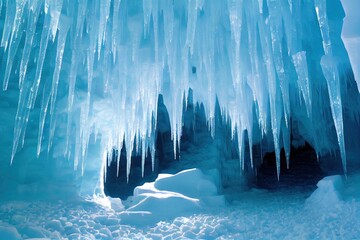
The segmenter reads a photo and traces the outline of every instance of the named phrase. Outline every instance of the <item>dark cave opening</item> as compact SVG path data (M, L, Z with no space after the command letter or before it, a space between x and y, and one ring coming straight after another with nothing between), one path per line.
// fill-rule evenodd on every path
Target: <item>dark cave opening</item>
M183 113L183 128L180 147L180 152L186 150L191 146L200 147L202 143L194 140L200 135L212 144L218 144L218 148L224 147L224 143L227 148L219 150L224 155L224 159L220 160L219 170L222 176L222 186L224 190L247 186L272 190L290 188L311 189L315 189L317 182L323 178L325 174L320 167L316 154L313 148L307 142L303 147L297 148L292 147L291 152L289 169L287 169L284 150L281 151L281 166L280 179L277 180L275 153L273 152L262 154L259 144L253 146L254 168L251 168L248 142L246 141L245 163L244 168L246 181L242 181L245 175L239 174L241 170L238 153L236 149L237 143L237 139L231 140L231 130L228 125L228 123L222 122L221 117L217 116L217 127L216 131L220 131L223 139L220 144L215 140L211 138L207 124L203 105L198 103L193 104L192 99L192 93L190 90L188 101ZM171 132L169 116L163 100L159 95L157 123L158 128L156 132L156 145L154 169L152 169L152 163L150 149L147 149L147 155L145 159L144 175L142 176L141 156L137 155L134 149L132 154L129 178L127 180L126 169L127 164L126 155L126 149L124 144L120 153L114 148L110 159L107 159L106 171L104 185L104 191L106 195L119 198L124 199L132 195L135 187L155 180L160 172L165 172L171 168L172 164L178 161L179 154L174 158L173 142L171 139ZM119 172L117 174L117 160L120 154L119 168ZM216 113L221 114L220 108Z
M306 142L304 146L299 148L293 148L292 146L289 167L287 169L286 159L284 149L281 150L281 155L280 178L277 180L276 168L275 152L266 153L263 158L262 163L257 169L256 186L260 188L275 190L275 189L294 188L315 189L318 182L320 180L326 175L321 168L314 149Z

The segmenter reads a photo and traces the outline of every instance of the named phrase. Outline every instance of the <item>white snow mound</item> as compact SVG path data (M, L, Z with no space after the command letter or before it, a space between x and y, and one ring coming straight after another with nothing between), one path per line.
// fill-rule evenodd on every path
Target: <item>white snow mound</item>
M194 169L185 170L173 175L174 174L159 174L158 178L153 182L146 183L135 188L133 197L131 197L126 201L125 205L131 206L121 214L121 221L124 222L134 224L150 224L158 221L185 215L189 213L199 212L201 209L214 206L224 205L225 201L224 195L218 195L218 189L212 178L208 177L199 169L194 168Z
M343 181L341 176L339 175L335 175L333 176L329 176L324 178L318 182L317 187L318 187L311 195L306 201L307 205L310 206L330 208L334 208L335 207L341 203L341 191L343 187Z

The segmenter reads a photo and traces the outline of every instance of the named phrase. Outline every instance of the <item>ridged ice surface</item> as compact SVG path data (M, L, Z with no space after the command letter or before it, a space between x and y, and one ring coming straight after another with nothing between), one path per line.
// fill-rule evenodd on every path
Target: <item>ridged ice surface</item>
M131 154L136 140L137 151L142 151L143 165L148 147L154 158L157 103L159 93L163 94L170 118L175 154L181 138L183 100L189 88L193 89L195 101L203 102L211 131L215 133L215 102L217 97L225 117L230 117L233 133L237 135L241 163L244 167L244 150L246 140L251 146L269 138L276 153L278 175L280 171L280 150L284 147L288 162L290 157L290 134L295 121L301 136L313 146L319 155L335 149L340 149L343 166L346 172L346 159L343 124L340 61L336 53L338 45L333 45L333 31L327 13L332 10L325 0L304 1L282 0L251 1L239 0L218 1L191 0L187 1L147 0L96 0L92 1L80 0L1 0L1 45L3 53L3 89L19 87L20 93L16 115L11 162L23 144L30 115L35 109L39 109L38 142L37 154L51 149L55 139L62 139L61 152L73 161L75 169L84 168L90 137L100 138L103 154L113 147L122 148L124 140L128 155L127 170L129 175ZM323 131L324 125L328 129L335 125L338 146L330 143L328 130ZM331 115L326 113L331 105ZM66 118L59 116L65 112Z

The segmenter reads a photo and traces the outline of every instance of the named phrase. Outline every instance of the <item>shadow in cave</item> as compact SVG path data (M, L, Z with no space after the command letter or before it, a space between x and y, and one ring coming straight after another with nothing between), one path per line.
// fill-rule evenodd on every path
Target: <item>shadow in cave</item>
M174 157L174 146L171 137L171 131L169 115L163 99L162 95L159 95L158 104L156 137L154 165L154 169L152 169L152 162L150 148L147 149L147 154L145 159L144 176L142 176L141 156L136 153L136 139L134 142L134 149L132 153L129 179L127 179L126 170L127 166L126 151L125 143L120 151L119 173L117 169L117 160L119 156L119 150L113 149L107 160L106 171L104 175L104 191L107 196L116 197L124 199L132 195L135 187L145 183L154 181L162 170L168 169L172 163L178 161L179 157L179 149L176 150L177 154L176 159ZM196 141L196 135L205 132L209 135L206 121L205 112L203 104L193 103L192 91L190 88L187 101L183 103L183 126L181 140L181 151L183 151Z
M287 168L284 149L281 150L281 159L280 176L279 180L277 179L276 168L276 161L275 152L267 153L264 155L262 163L257 170L256 187L273 190L280 189L292 188L311 190L316 189L316 185L326 174L321 170L319 162L318 162L315 150L306 142L304 146L299 148L292 148L291 152L289 168Z
M287 170L284 150L281 151L281 165L280 180L277 179L275 153L266 153L261 161L262 154L259 144L253 146L254 166L255 169L251 168L248 141L246 141L245 162L244 171L247 179L244 181L240 166L238 152L234 149L237 144L237 139L231 140L231 130L228 123L222 122L221 117L218 116L216 137L221 138L221 151L224 156L219 161L222 186L224 190L239 187L244 189L244 183L248 187L256 187L274 190L288 188L294 188L308 190L314 190L318 181L322 179L325 175L321 169L314 150L307 142L303 147L297 149L291 148L290 166ZM126 169L127 164L126 155L126 148L124 144L120 153L117 149L113 149L111 159L107 159L106 171L104 185L104 191L107 196L116 197L124 199L132 195L135 187L155 180L160 172L169 168L171 164L177 161L174 157L173 142L171 139L171 132L169 115L161 95L160 94L158 102L155 161L153 170L150 150L147 148L147 155L145 159L144 176L142 177L141 156L138 156L134 150L132 154L129 178L127 180ZM180 149L182 151L201 142L196 141L196 136L200 133L207 133L209 138L211 138L209 133L203 105L198 103L193 104L192 96L192 92L190 89L187 104L183 109L183 126ZM120 154L119 171L117 174L117 160ZM216 115L222 115L219 108Z
M129 177L127 180L127 167L126 148L124 143L119 155L119 149L113 148L111 155L108 155L106 168L104 176L104 191L107 196L125 199L133 194L134 187L153 181L157 178L158 174L162 169L166 169L171 162L174 161L173 144L171 138L169 115L163 101L163 98L160 94L158 101L158 105L156 139L156 147L154 167L152 165L152 159L149 147L145 158L144 173L142 176L141 155L136 154L136 140L135 138L133 151L131 157L131 163ZM119 171L117 163L119 157ZM140 145L140 152L142 150Z

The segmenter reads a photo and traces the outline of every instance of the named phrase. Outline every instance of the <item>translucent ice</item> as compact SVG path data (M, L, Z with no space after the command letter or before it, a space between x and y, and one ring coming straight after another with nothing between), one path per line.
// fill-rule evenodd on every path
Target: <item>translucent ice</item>
M337 138L339 143L340 151L343 167L345 174L347 170L346 163L346 155L344 133L343 120L342 105L340 85L340 80L337 60L331 56L323 56L321 60L321 64L322 70L326 79L331 103L331 110L337 134Z
M178 158L183 126L183 110L187 105L187 95L190 87L193 91L193 102L203 103L209 129L215 138L217 124L215 106L229 125L233 139L237 139L240 163L244 170L247 159L247 145L252 167L256 163L253 150L254 145L260 144L267 151L275 151L277 173L280 174L280 151L284 148L288 166L294 130L301 139L310 143L321 156L340 148L344 172L347 168L345 145L346 108L358 109L357 104L348 104L352 89L348 88L350 81L351 64L355 79L359 79L355 53L358 49L353 41L358 35L354 35L344 43L351 51L349 60L340 39L342 19L334 19L330 13L337 6L334 1L318 0L301 2L290 0L228 1L180 0L143 0L137 1L123 0L65 1L61 0L1 1L1 32L3 90L14 91L14 81L18 82L19 92L14 128L12 159L28 137L38 136L37 153L40 157L45 141L49 155L56 144L56 155L71 159L75 170L81 167L81 173L86 172L88 161L104 161L104 159L91 160L89 145L93 139L99 144L103 157L115 147L119 152L125 145L127 153L126 173L128 177L131 173L131 154L140 154L144 175L145 157L150 150L153 170L155 166L155 154L158 95L162 95L169 114L174 153ZM38 122L37 134L25 134L29 122ZM123 166L117 158L117 167Z

